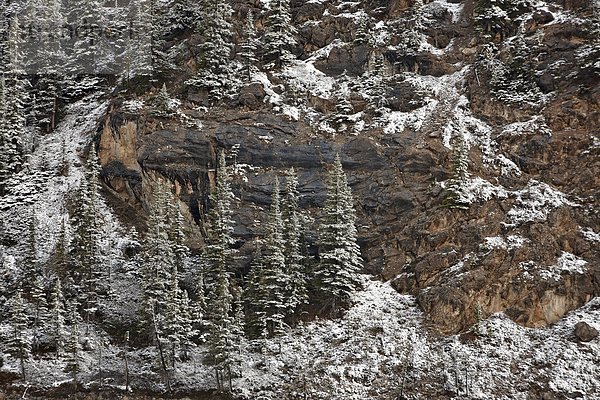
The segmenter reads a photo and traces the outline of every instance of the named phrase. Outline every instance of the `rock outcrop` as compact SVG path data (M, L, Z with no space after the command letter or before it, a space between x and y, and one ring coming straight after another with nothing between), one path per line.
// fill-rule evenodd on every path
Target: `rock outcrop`
M249 255L246 242L264 230L258 223L267 208L274 175L292 166L299 172L301 207L316 220L325 198L323 170L339 152L353 189L359 218L358 229L367 272L389 279L399 291L415 295L421 307L440 331L455 332L472 326L477 306L487 315L502 311L519 324L538 327L554 322L600 293L599 207L600 147L594 131L600 124L600 88L597 67L590 67L582 48L592 42L569 22L554 23L551 12L533 12L527 38L542 37L533 51L536 84L542 94L538 103L511 103L494 98L489 76L475 63L483 44L473 34L472 20L465 12L454 18L442 12L434 25L428 27L429 43L445 49L407 53L396 50L385 52L385 61L395 75L389 77L388 102L391 112L409 113L421 110L432 98L436 103L419 127L408 125L396 130L374 125L356 135L326 133L306 118L295 119L282 114L269 102L264 86L255 82L241 89L236 106L209 109L205 112L189 109L183 111L202 124L193 128L178 119L153 118L150 114L134 115L121 111L118 101L105 119L98 144L104 179L112 194L142 214L153 180L166 178L176 182L178 195L188 212L192 242L201 247L201 229L214 174L215 159L218 149L233 150L236 169L234 188L239 201L235 208L236 234L241 248ZM462 114L490 128L470 145L471 174L486 181L467 210L445 208L447 192L440 183L451 178L450 150L444 144L444 126ZM331 44L336 40L350 41L354 22L335 16L329 5L330 17L322 17L324 4L298 5L293 12L307 53ZM360 75L368 69L373 50L366 46L339 45L314 61L314 66L330 77ZM371 10L386 10L376 18L395 18L411 6L405 1L373 2ZM402 73L408 72L441 86L425 93ZM311 246L316 243L315 226L307 226ZM332 107L322 107L319 112L329 114Z

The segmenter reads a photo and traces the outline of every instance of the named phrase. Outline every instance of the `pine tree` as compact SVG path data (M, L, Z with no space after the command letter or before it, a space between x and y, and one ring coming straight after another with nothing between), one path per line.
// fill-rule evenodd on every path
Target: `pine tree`
M350 294L356 289L360 287L359 273L363 265L357 240L356 219L351 191L348 185L346 176L343 170L340 157L337 155L327 178L327 197L319 230L319 255L320 261L315 276L319 288L331 303L332 312L336 312L341 305L348 305L350 298Z
M136 31L135 35L129 34L121 45L124 51L125 73L127 80L140 76L152 76L155 66L161 66L157 70L161 72L167 67L167 63L162 59L162 46L163 42L154 19L160 17L155 13L156 9L153 6L154 0L130 0L128 5L129 17L128 21L130 25Z
M302 238L304 234L301 225L298 210L299 195L298 188L298 179L294 169L290 168L287 173L285 184L285 193L282 203L282 218L283 224L286 228L284 231L284 240L285 272L289 277L290 284L286 292L287 314L290 316L296 312L299 306L308 302L307 281L305 259L302 248Z
M228 92L232 77L231 53L233 48L232 35L232 26L230 22L232 11L231 7L226 0L201 0L203 5L201 23L198 24L197 29L204 37L204 41L199 47L200 53L197 58L198 71L194 77L187 81L187 85L208 89L212 102L217 102Z
M178 272L188 270L190 257L190 250L185 243L186 237L184 230L184 218L179 205L179 201L176 196L172 196L169 202L166 206L168 215L167 216L167 220L169 225L168 230L168 235L171 245L174 257L173 261Z
M170 355L172 368L175 368L175 362L177 351L182 342L184 337L183 327L186 322L184 319L185 315L184 315L181 302L182 296L177 276L176 266L173 266L173 271L171 271L171 281L165 306L162 328L165 338L170 343Z
M265 24L265 32L263 44L265 51L264 55L266 62L271 62L276 68L280 68L294 59L294 55L291 51L296 44L295 36L296 32L292 22L289 0L271 0L269 4L270 11Z
M258 70L256 66L258 62L256 54L257 54L257 35L253 13L248 10L243 32L243 41L241 45L241 51L239 55L242 62L244 75L247 81L251 82L253 72Z
M232 313L231 272L235 255L235 251L233 247L234 241L232 237L233 225L231 208L233 196L230 186L230 176L226 166L224 153L220 153L217 173L216 186L210 197L212 207L207 216L207 234L203 257L207 266L206 277L206 317L208 328L207 342L209 347L211 364L214 366L219 390L223 390L225 386L224 380L227 375L231 383L231 367L234 361L231 342L233 318Z
M52 304L50 329L51 331L50 335L55 347L56 358L59 359L63 354L65 343L64 345L65 329L65 321L64 316L65 312L64 297L62 291L61 282L59 278L57 278L55 284L53 293Z
M7 353L19 360L22 378L26 380L25 363L30 357L31 353L31 340L27 332L29 321L23 299L21 290L19 290L12 298L9 305L10 313L10 325L12 328L12 337L8 340L6 348Z

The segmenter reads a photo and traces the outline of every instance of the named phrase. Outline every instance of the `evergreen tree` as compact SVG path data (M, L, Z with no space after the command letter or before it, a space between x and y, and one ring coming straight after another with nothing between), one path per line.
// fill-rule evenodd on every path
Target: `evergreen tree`
M28 228L27 241L21 266L23 271L24 280L26 284L31 284L40 274L37 252L37 222L34 209L31 209L28 224Z
M30 358L31 352L31 340L27 332L29 321L23 299L21 290L19 290L12 298L9 305L10 313L10 325L12 328L12 335L7 343L6 349L7 353L19 360L22 378L26 380L25 367L25 362Z
M327 197L319 230L319 255L320 261L315 276L319 288L331 303L332 312L336 312L341 305L348 305L352 291L360 287L360 279L358 275L362 268L363 264L357 240L356 219L351 191L348 185L346 176L343 170L340 157L337 155L327 178Z
M335 112L333 117L336 127L341 131L348 129L348 125L352 122L350 117L354 112L353 106L349 99L351 91L349 85L348 78L345 71L336 82L334 86L334 98L336 106Z
M81 287L80 296L84 309L86 318L87 325L91 317L96 311L99 279L102 273L101 268L102 264L100 244L101 239L100 224L97 208L99 177L99 163L95 149L92 145L88 159L85 175L80 184L75 201L75 211L73 217L73 228L74 228L70 259L73 264L71 279Z
M220 153L217 173L216 186L210 197L212 207L207 216L207 232L206 243L203 256L207 266L206 277L206 317L208 328L207 342L209 347L211 364L214 366L219 390L223 390L225 386L226 375L231 383L231 368L235 358L232 352L232 327L233 323L232 308L233 297L231 291L231 271L234 260L235 252L233 247L234 241L232 237L233 227L231 207L233 196L230 186L230 176L226 166L224 153Z
M70 328L65 341L65 345L66 367L65 372L71 372L72 374L74 385L77 386L78 380L78 374L81 368L81 346L79 340L79 323L78 316L73 308L70 313L70 322L69 320Z
M178 350L183 349L185 357L187 357L187 349L194 333L192 330L192 316L187 291L180 289L179 284L177 265L174 262L171 274L171 279L163 319L162 317L164 337L169 341L170 347L171 364L174 369Z
M67 240L67 230L66 225L64 217L61 221L61 226L53 252L51 260L51 264L54 271L58 276L63 276L67 273L69 262L69 246Z
M379 52L374 54L371 64L371 68L366 74L366 89L365 91L369 99L371 106L375 109L375 113L379 115L384 114L386 106L388 105L387 96L387 81L385 73L385 62L384 55Z
M104 60L102 60L102 43L98 34L98 28L101 26L107 26L103 23L104 19L104 15L101 11L103 8L100 0L70 0L67 18L68 23L72 26L80 28L80 34L75 37L71 45L71 51L67 71L72 75L82 75L93 74L101 71L104 64ZM95 27L95 30L91 29L81 29L83 27Z
M126 68L125 75L128 80L138 76L152 76L155 66L158 73L171 68L171 64L166 62L166 58L163 54L162 47L164 43L162 36L158 31L159 27L152 19L160 17L153 7L154 0L130 0L128 7L130 30L132 26L135 34L129 34L121 45L124 50L124 59ZM163 30L165 26L160 26ZM117 45L113 41L113 46Z
M356 25L356 28L354 32L354 36L353 45L355 46L368 45L371 39L369 32L369 15L365 12L361 12L358 17L358 21Z
M18 17L13 15L8 28L5 59L4 72L0 78L0 196L4 193L7 181L12 175L21 170L24 164L24 148L23 141L26 131L25 105L27 98L25 72L23 68L23 55L22 50L23 44L22 33Z
M266 307L269 294L265 289L264 280L264 266L261 248L261 241L257 238L255 241L255 252L250 266L250 270L244 293L244 299L246 306L246 328L251 337L268 337Z
M298 179L294 169L291 167L286 176L285 187L285 193L282 203L282 220L283 224L286 228L283 236L284 240L285 272L289 277L289 286L286 291L287 314L292 315L297 311L297 307L308 302L307 282L305 262L305 258L302 253L302 240L304 233L300 221L300 216L298 212L299 193L298 188Z
M171 196L170 202L166 205L168 214L167 219L169 226L168 236L171 244L176 270L181 272L188 269L190 257L190 249L185 245L186 236L184 230L184 219L179 206L179 199L175 196Z
M59 77L67 61L67 57L60 39L60 35L53 35L52 32L57 32L68 24L63 12L62 1L58 0L31 0L26 10L25 15L27 24L35 29L39 29L40 34L29 38L31 48L35 46L36 51L35 56L29 58L28 71L38 74L32 89L33 116L46 133L54 129L56 122L56 116L58 109L58 102L60 94L60 83Z
M295 36L296 32L292 22L289 0L271 0L269 4L270 10L265 23L265 32L263 44L265 51L265 60L272 63L277 69L293 60L294 56L291 50L296 44Z
M244 75L247 81L251 82L253 72L257 70L256 66L258 62L256 54L257 54L257 35L253 13L248 10L246 21L243 32L243 41L241 44L241 51L239 55L242 62Z
M196 28L204 37L204 41L199 47L200 52L197 58L198 71L194 77L187 81L188 85L207 89L213 102L218 101L228 92L232 77L231 53L233 48L231 19L232 11L231 7L226 0L202 0L202 17Z
M172 115L173 111L171 108L171 100L166 87L166 83L163 83L162 87L156 95L152 100L152 103L154 107L153 113L157 116L164 117L168 117Z
M454 133L452 137L452 177L449 182L448 188L449 194L445 201L445 205L451 208L457 208L464 209L468 208L468 204L462 200L462 194L464 186L469 177L468 166L469 162L468 151L468 146L462 132L457 130Z
M262 281L263 288L267 293L264 309L266 313L266 321L268 332L272 335L282 333L284 320L288 311L292 308L292 305L295 301L290 302L291 299L287 298L287 292L290 288L291 276L286 273L286 259L284 253L286 244L283 235L283 223L280 205L280 190L278 177L276 177L272 197L270 220L268 224L268 231L266 243L266 254L264 258L264 265Z
M174 268L174 256L169 238L169 229L167 208L170 196L169 190L166 185L159 183L156 188L149 208L148 231L144 240L143 251L144 257L142 270L143 274L143 286L145 303L143 308L144 312L144 320L151 331L155 329L166 309L169 295L169 284ZM150 332L155 337L158 332Z
M46 290L45 285L41 277L37 275L32 283L30 293L31 300L34 307L33 322L33 336L32 349L36 352L39 346L40 338L45 329L49 316L49 312L46 297Z
M60 278L57 278L55 284L53 293L52 304L50 329L51 331L50 335L55 347L56 358L59 359L63 354L65 343L64 344L65 332L65 321L64 316L65 312L64 297L62 291Z

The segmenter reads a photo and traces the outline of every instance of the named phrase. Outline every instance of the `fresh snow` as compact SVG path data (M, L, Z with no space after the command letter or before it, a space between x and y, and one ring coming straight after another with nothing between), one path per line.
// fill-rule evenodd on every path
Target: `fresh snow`
M578 205L568 200L565 194L549 186L548 184L533 179L528 182L526 187L521 190L512 192L516 197L516 203L508 213L508 217L513 224L520 224L525 222L544 221L552 210L565 205L573 207Z

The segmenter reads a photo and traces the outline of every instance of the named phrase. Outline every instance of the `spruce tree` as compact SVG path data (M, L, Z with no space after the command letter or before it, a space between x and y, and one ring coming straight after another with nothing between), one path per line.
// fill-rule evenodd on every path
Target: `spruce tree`
M37 251L38 246L37 241L37 222L34 209L33 208L29 210L30 214L28 224L27 241L21 266L23 271L24 280L26 284L31 284L41 273L38 260Z
M28 71L37 75L32 91L33 114L39 126L46 132L52 131L55 127L58 108L58 102L60 95L60 82L59 77L67 61L67 57L59 35L52 35L51 32L56 32L66 26L67 21L63 11L62 0L31 0L24 14L28 24L39 29L42 34L29 38L31 46L35 46L37 54L29 59Z
M154 107L153 113L157 116L164 117L168 117L172 115L173 111L171 108L171 100L166 87L166 83L163 83L162 87L156 95L152 100L152 104Z
M198 21L197 29L204 37L204 41L199 47L199 53L197 57L198 70L195 76L188 80L186 84L208 90L212 102L218 102L228 92L232 78L231 54L233 47L231 18L232 10L227 0L202 0L202 18Z
M285 189L285 193L282 202L282 222L285 227L283 236L284 242L285 272L289 277L289 286L286 291L286 296L287 314L290 316L296 312L299 306L308 302L307 282L305 258L303 254L303 243L302 239L304 234L300 221L300 217L298 209L299 196L298 185L298 179L294 168L290 168L286 174Z
M29 321L22 295L22 291L19 289L11 299L9 306L10 312L10 317L9 322L12 329L12 334L7 343L6 350L8 354L19 360L19 362L22 378L26 380L25 367L25 362L30 358L31 352L31 340L28 334L27 329L29 325Z
M81 182L75 201L75 211L73 217L73 228L74 228L70 259L73 264L71 279L80 286L80 300L84 308L87 326L89 326L90 319L95 313L98 297L99 279L102 273L101 268L102 264L100 244L101 239L100 224L97 207L98 198L99 172L100 167L94 145L92 145L88 159L85 175Z
M272 63L276 68L280 68L294 59L294 55L291 51L296 44L295 36L296 32L292 22L290 6L289 0L271 0L269 4L270 10L265 23L265 32L263 44L265 51L264 57L266 62Z
M72 309L69 314L70 314L69 327L64 346L65 351L66 365L65 372L70 372L75 386L78 384L78 374L81 368L81 346L79 340L79 319L74 309Z
M249 83L252 79L252 74L257 68L256 66L258 62L257 57L257 36L253 12L248 11L243 31L243 40L241 44L241 51L239 55L241 59L243 67L243 71L245 78Z
M30 293L31 301L33 305L33 338L32 349L36 352L39 346L40 338L44 332L49 318L49 313L46 295L46 289L42 277L37 275L31 285Z
M365 12L361 12L358 17L358 21L356 24L356 28L354 32L353 43L354 46L368 45L371 39L369 32L369 15Z
M284 253L285 249L285 241L283 235L283 223L280 205L280 190L278 177L276 177L272 197L270 217L267 227L268 231L267 235L264 262L262 285L267 293L265 307L267 328L270 335L282 333L285 318L288 312L292 308L292 304L286 293L290 287L291 276L285 271L286 267L286 261Z
M65 307L60 278L57 278L55 284L53 292L50 328L50 335L55 348L56 359L59 359L63 355L65 343Z
M244 292L243 291L246 313L246 329L251 337L268 337L267 322L267 311L266 307L269 295L265 289L264 280L264 265L261 247L262 241L257 238L255 241L255 251L250 266L250 270Z
M149 209L148 229L143 246L144 257L142 271L143 286L145 303L143 309L143 318L153 337L157 336L155 330L166 310L169 293L169 283L173 277L174 265L174 255L169 237L168 208L170 196L169 189L166 184L159 183L156 187Z
M230 186L230 177L225 161L225 154L220 152L217 171L216 186L210 197L211 208L207 215L206 240L203 257L207 267L206 276L206 317L208 328L207 343L209 347L211 365L214 365L219 391L224 389L226 376L231 382L231 368L235 358L232 349L232 326L234 322L232 314L231 271L235 257L234 242L232 237L233 229L232 213L231 209L233 196Z
M327 177L327 197L319 230L319 264L315 273L317 284L322 293L327 297L326 301L331 303L331 310L335 313L340 307L349 303L351 293L360 287L360 280L359 273L363 267L363 263L357 241L356 218L351 191L346 178L339 155L337 155Z
M14 16L11 20L5 50L5 63L3 73L0 79L0 196L4 193L8 179L17 172L21 170L24 164L24 150L23 141L26 131L25 105L27 98L25 72L23 68L22 42L21 31L18 18Z
M62 276L66 275L68 268L69 262L69 247L67 235L67 229L64 217L61 221L61 226L53 252L51 259L51 265L54 271L58 276Z
M452 176L448 185L449 194L445 201L445 205L451 208L455 208L464 209L468 208L468 204L462 200L462 194L464 186L469 177L468 166L469 161L468 152L468 146L462 132L457 130L453 134L451 143L452 147Z

